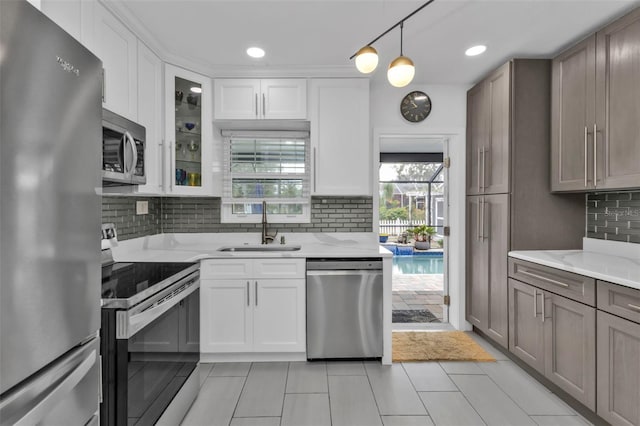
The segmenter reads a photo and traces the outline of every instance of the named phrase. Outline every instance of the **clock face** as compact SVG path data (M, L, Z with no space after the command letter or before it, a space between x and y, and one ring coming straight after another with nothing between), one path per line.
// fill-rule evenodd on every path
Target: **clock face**
M416 123L422 121L430 114L432 106L430 98L424 92L418 91L412 91L403 98L400 106L400 110L403 118L408 121Z

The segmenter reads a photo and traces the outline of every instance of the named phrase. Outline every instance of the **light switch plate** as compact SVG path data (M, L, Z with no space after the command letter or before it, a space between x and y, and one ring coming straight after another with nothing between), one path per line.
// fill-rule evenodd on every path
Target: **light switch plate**
M141 215L148 214L148 201L136 201L136 213L137 215Z

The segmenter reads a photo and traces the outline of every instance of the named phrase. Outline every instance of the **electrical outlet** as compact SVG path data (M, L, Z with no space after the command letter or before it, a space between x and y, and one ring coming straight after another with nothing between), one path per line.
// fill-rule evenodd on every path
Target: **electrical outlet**
M148 214L148 201L136 201L136 213L137 215L141 215Z

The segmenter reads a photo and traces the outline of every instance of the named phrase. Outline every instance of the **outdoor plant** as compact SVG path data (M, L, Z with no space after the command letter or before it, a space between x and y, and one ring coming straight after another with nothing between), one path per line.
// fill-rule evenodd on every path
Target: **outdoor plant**
M432 237L436 232L435 228L425 225L420 225L413 228L406 229L408 233L413 234L415 241L426 241L430 242Z

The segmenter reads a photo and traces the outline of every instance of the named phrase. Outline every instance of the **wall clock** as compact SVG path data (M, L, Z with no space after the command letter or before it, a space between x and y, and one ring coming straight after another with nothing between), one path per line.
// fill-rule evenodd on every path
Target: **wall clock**
M415 123L423 121L431 112L432 104L428 95L420 91L412 91L403 98L400 105L401 116L407 121Z

